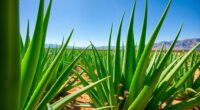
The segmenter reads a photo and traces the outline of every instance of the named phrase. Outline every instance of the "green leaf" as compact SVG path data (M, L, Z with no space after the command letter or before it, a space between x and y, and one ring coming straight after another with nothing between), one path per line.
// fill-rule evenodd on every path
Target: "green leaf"
M111 50L112 52L111 47L111 40L112 36L113 24L112 24L110 32L109 42L108 43L107 58L107 66L108 74L111 76L108 81L108 87L110 91L109 100L110 106L116 105L117 104L116 97L112 94L115 94L115 90L113 84L113 73L112 62L111 57L112 59L111 54Z
M86 50L86 49L80 53L75 59L62 74L58 77L56 81L52 86L48 92L46 93L44 97L41 101L37 108L39 110L43 109L47 103L51 101L57 94L61 86L64 84L68 77L67 76L71 71L74 66L80 57Z
M157 92L158 91L155 95L153 99L149 104L149 110L153 109L151 108L156 108L156 106L158 106L165 100L166 96L166 94L164 94L166 90L169 86L169 85L173 79L175 74L181 67L184 63L195 50L200 44L199 42L198 44L194 46L191 50L184 55L181 59L171 70L166 76L160 83L157 88Z
M29 32L30 34L29 30L30 32L29 26L29 22L28 20L27 28L26 39L23 51L22 58L22 60L29 46L30 42L30 36Z
M40 78L37 78L43 75L40 70L44 68L40 68L43 67L42 64L44 57L43 58L45 50L45 49L44 45L45 47L46 32L47 32L48 22L50 17L50 13L52 4L52 0L50 0L49 3L45 16L43 21L43 25L42 38L42 42L41 47L39 60L38 62L36 71L33 82L29 96L31 96L37 85L39 81L38 79Z
M197 63L184 74L176 84L174 87L177 89L181 87L187 80L189 77L193 76L196 70L200 65L200 61L197 62Z
M152 96L154 90L159 80L161 74L159 74L163 71L164 65L165 65L167 60L169 57L170 53L171 53L176 42L179 36L182 29L182 26L181 26L175 38L175 39L171 45L169 49L165 55L161 60L157 66L154 72L151 77L151 78L144 86L144 87L137 97L134 102L130 105L129 110L134 110L132 109L140 110L144 110L148 103L148 102Z
M161 85L165 82L171 80L169 79L173 78L174 74L182 65L183 63L184 65L184 63L188 58L195 50L200 44L199 42L198 44L196 44L188 53L187 51L187 55L186 53L182 58L176 65L168 74L162 81L160 84Z
M111 42L112 36L113 24L112 24L110 32L109 40L108 44L107 57L107 68L110 75L112 75L112 71L111 66L112 65L111 60Z
M133 77L129 91L129 95L126 101L125 105L125 109L129 108L128 107L135 99L140 92L144 85L145 75L145 73L149 63L149 59L151 51L158 34L160 30L167 13L171 4L171 0L170 1L167 6L154 31L150 38L150 39L142 54L142 55L138 63Z
M147 4L148 0L144 0L146 1L145 6L145 10L144 14L145 12L144 16L143 25L141 33L139 45L137 55L137 62L139 62L139 60L144 50L145 46L146 33L147 27L147 23L148 9L148 4L147 6L148 2Z
M126 45L125 55L123 68L123 72L125 79L125 89L128 90L130 86L132 79L136 66L136 60L135 56L136 58L135 51L134 36L133 28L134 24L133 26L134 22L134 16L136 4L136 2L135 0L132 12L131 20L129 26L127 38Z
M25 106L25 110L29 110L30 108L35 109L41 97L42 96L45 89L50 80L53 73L52 72L57 68L55 68L57 64L58 64L61 59L66 48L68 44L73 33L73 30L72 30L67 40L64 45L60 50L53 61L44 74L42 78L38 84L38 85L34 91L31 97L27 103L26 108Z
M37 20L33 37L29 47L23 59L22 58L21 67L21 96L20 103L21 101L20 108L21 109L23 109L27 100L31 87L35 74L37 66L39 60L41 47L42 43L42 39L43 22L44 4L44 0L40 0L40 3L38 13Z
M19 19L19 0L1 0L0 3L1 4L0 9L0 16L1 14L0 21L0 26L1 28L0 33L1 37L0 44L0 52L1 50L0 59L0 67L1 71L0 76L0 99L1 97L0 104L0 109L3 110L19 110L20 98L20 46Z
M88 92L87 93L90 97L92 101L96 108L97 107L102 107L104 104L102 100L98 97L99 95L97 93L98 89L96 92L95 89L92 89ZM74 71L74 72L78 78L79 78L81 82L84 86L88 86L89 84L89 82L84 79L78 72ZM96 86L97 88L99 87L97 86ZM97 81L99 80L94 80Z
M114 63L114 69L113 80L115 87L120 83L122 79L121 80L122 74L121 73L120 58L120 43L121 35L122 27L124 16L124 14L121 20L118 32L116 44L115 56L114 60L115 58Z
M107 78L104 78L87 86L81 89L80 90L73 93L67 96L52 104L53 109L58 110L65 106L65 104L69 103L70 102L76 98L77 97L81 95L94 87L101 83L109 78L110 77L105 77Z

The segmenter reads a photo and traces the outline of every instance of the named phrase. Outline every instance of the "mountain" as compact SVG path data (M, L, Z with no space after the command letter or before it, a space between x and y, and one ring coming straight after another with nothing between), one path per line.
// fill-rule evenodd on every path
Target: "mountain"
M174 50L189 50L190 49L198 43L200 42L200 38L194 38L190 39L178 40L175 45ZM169 48L173 41L161 41L163 42L155 43L153 48L156 49L160 49L162 46L163 44L165 48ZM197 50L200 50L200 48L199 46Z
M45 48L60 48L61 45L57 44L45 44ZM79 47L75 46L76 49L84 49L86 47ZM67 46L68 49L72 49L74 47L72 46Z
M45 48L59 48L60 46L61 45L55 44L45 44Z
M174 50L188 50L192 48L194 46L199 42L200 42L200 38L192 38L190 39L178 40L175 45ZM163 41L161 42L155 43L153 48L154 50L156 49L160 49L162 46L163 44L165 48L168 49L172 43L174 41ZM45 47L47 48L51 47L49 48L57 48L61 46L57 44L46 44ZM100 46L95 48L102 50L106 50L107 48L107 46ZM77 49L83 49L86 47L74 47ZM66 48L72 49L73 47L74 46L69 46ZM116 48L114 47L116 46L111 46L112 49ZM200 47L199 47L196 49L200 51Z

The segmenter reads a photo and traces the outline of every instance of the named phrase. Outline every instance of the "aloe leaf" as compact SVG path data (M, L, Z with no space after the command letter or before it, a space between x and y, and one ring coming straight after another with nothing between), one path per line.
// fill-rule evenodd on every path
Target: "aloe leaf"
M94 87L99 84L108 79L110 77L105 77L107 78L104 78L87 86L81 89L80 90L73 93L67 96L52 104L52 106L54 110L58 110L65 106L65 104L69 103L70 102L77 97L81 95Z
M50 0L48 6L43 22L43 26L42 37L42 42L41 47L39 60L38 62L36 71L33 82L31 89L31 91L29 95L33 95L32 94L36 87L39 81L38 79L39 79L38 77L43 75L40 70L42 69L41 66L42 68L42 64L44 57L43 57L44 55L45 49L44 45L45 47L46 32L47 32L48 24L49 21L51 8L52 4L52 0Z
M40 55L40 53L42 42L42 38L43 20L44 4L44 0L40 0L40 3L38 13L37 20L33 37L29 47L23 59L22 58L21 67L21 96L20 103L21 101L20 108L23 109L28 97L31 87L35 74Z
M165 93L163 93L161 97L158 99L162 102L163 102L169 97L177 91L178 91L179 88L183 86L183 85L187 80L188 79L193 75L195 71L198 67L200 64L200 60L198 63L193 66L193 67L188 70L190 71L188 71L181 77L179 81L177 81L175 85L171 87L167 90L166 89Z
M162 46L158 55L158 58L157 56L155 63L155 65L156 67L161 59L162 55L163 52L164 54L163 50L164 52L164 44L162 44Z
M111 42L112 36L113 24L112 24L110 32L109 40L108 44L107 57L107 66L108 74L111 76L108 81L108 87L110 91L109 100L110 106L116 105L117 103L115 96L112 94L115 94L115 92L113 84L113 73L112 66L111 53L112 49L111 51Z
M86 74L87 72L87 74L90 78L91 79L94 81L97 81L98 80L97 76L94 72L92 68L89 66L88 65L89 70L88 68L89 71L88 71L83 67L79 65L78 67L80 67Z
M22 55L22 60L29 46L30 42L30 31L29 33L30 30L29 25L29 21L28 19L27 29L26 38L24 47Z
M19 110L20 98L20 42L19 23L19 0L1 0L0 3L1 4L0 9L0 14L1 16L0 21L1 31L0 29L1 38L0 42L1 50L0 48L1 53L1 57L0 67L1 71L0 82L0 95L1 99L0 104L0 109L3 110Z
M112 65L111 58L111 42L112 36L113 24L112 24L110 32L109 40L108 44L107 57L107 68L110 75L112 75L112 71L111 66Z
M87 93L90 97L92 101L96 108L97 107L102 107L104 104L102 100L100 100L100 98L96 95L98 95L95 91L95 89L92 89L88 92ZM81 80L81 82L84 86L88 86L89 84L80 74L75 71L76 76ZM98 81L97 79L96 81Z
M48 27L50 16L51 9L52 5L52 0L49 0L49 4L48 5L47 10L43 19L43 30L42 34L43 38L42 36L42 42L40 55L40 59L38 63L38 66L40 66L41 62L43 57L42 57L44 53L45 49L45 45L46 35Z
M124 14L121 20L118 32L116 44L115 56L114 59L115 59L114 62L114 69L113 80L115 87L121 82L121 78L122 76L121 72L120 59L120 43L121 35L122 27L124 16Z
M20 44L20 62L23 58L23 54L24 46L21 34L20 36L20 42L19 40Z
M52 106L48 103L47 106L47 110L54 110Z
M126 98L125 109L127 109L129 105L133 102L143 87L144 86L145 74L147 67L149 63L149 58L153 45L158 34L165 18L171 4L171 0L170 0L164 12L155 29L152 35L151 36L149 41L143 52L141 57L138 63L133 77L129 91L129 95L127 99Z
M152 74L154 71L152 70L155 70L155 64L157 52L157 49L153 56L149 65L146 72L146 77L145 82L149 81L150 77L151 79Z
M199 42L198 44L197 44L187 53L186 53L178 63L168 74L162 81L160 85L164 83L165 81L169 81L173 76L176 71L182 66L182 63L183 65L186 59L187 61L187 59L195 50L200 44Z
M156 107L154 106L159 106L162 102L162 101L165 99L161 98L166 96L162 93L169 87L169 84L174 77L174 76L178 69L180 69L180 68L184 63L187 59L194 51L200 44L199 42L198 44L194 46L191 50L184 55L181 59L171 70L166 76L160 83L157 88L159 89L157 90L158 92L154 97L154 99L149 103L150 107L149 109L151 110L151 109ZM157 102L161 101L160 102L160 103Z
M159 81L160 82L165 78L167 74L171 69L172 67L173 69L173 67L181 57L178 58L174 60L174 61L167 66L161 74Z
M94 45L91 43L92 47L93 54L94 56L95 62L97 73L99 78L101 79L107 76L103 74L106 74L102 72L100 66L101 66L99 62L96 60L98 60L98 56L95 49ZM105 90L106 83L104 82L105 83L98 86L97 87L97 91L99 92L97 92L101 101L104 102L106 102L108 100L107 93Z
M39 108L39 110L44 108L46 104L52 100L57 94L60 88L65 82L67 79L67 77L66 77L72 69L73 68L75 64L83 53L87 50L86 49L82 51L76 58L68 67L57 79L55 83L54 83L50 89L45 95L43 99L41 101L37 108L38 110Z
M157 66L156 69L162 68L164 67L173 49L173 47L174 47L177 40L181 32L182 28L183 25L181 25L179 30L176 36L169 49L165 55L160 61ZM161 70L162 70L163 69L161 69Z
M144 110L148 103L148 102L150 99L157 84L159 80L159 78L166 62L169 57L170 53L171 53L176 42L179 36L182 29L182 26L181 26L174 40L169 49L165 55L161 60L157 66L154 73L152 74L151 78L144 86L144 87L135 100L130 106L128 109L131 110L135 109L138 110Z
M191 77L190 77L185 85L186 88L192 88L194 79L194 75ZM188 68L194 67L192 66L195 64L194 59L195 53L193 53L191 57L191 61L190 65L185 65L189 67ZM188 62L185 63L188 64Z
M148 10L148 4L147 6L148 2L147 4L148 0L146 0L145 6L145 10L144 14L145 12L144 16L143 25L141 33L139 45L137 55L137 62L139 62L139 60L144 50L145 46L146 32L147 28L147 24Z
M146 71L146 80L151 80L149 79L153 76L152 75L155 71L156 67L158 64L161 58L163 52L164 46L164 44L162 44L162 46L158 55L156 59L154 56L155 60L154 58L155 61L154 62L150 62L148 67ZM152 60L153 60L153 59L152 58Z
M38 84L31 97L27 103L26 108L25 106L25 110L29 110L30 108L35 109L45 89L51 78L51 75L54 73L52 73L55 69L56 66L59 62L62 57L65 50L68 44L73 33L73 30L72 30L67 40L64 45L60 50L51 64L46 71Z
M136 2L135 0L132 12L131 20L129 26L127 38L126 45L125 56L124 58L123 73L126 80L125 81L125 89L128 90L130 86L132 79L136 66L136 60L135 56L136 58L135 51L134 36L133 28L134 24L134 16L136 4ZM120 77L119 75L118 77Z
M158 86L161 80L162 82L163 79L163 77L164 79L167 74L171 69L172 67L173 69L173 67L181 57L180 57L176 59L167 66L163 71L160 76L156 89L154 91L153 95L154 97L151 99L155 99L155 94L156 95L157 95L159 91L161 93L166 90L160 91L158 88ZM148 104L151 105L151 102ZM167 86L166 85L166 87L167 87ZM163 88L164 88L164 87L163 86Z
M58 91L57 94L62 93L60 94L64 93L69 90L73 88L75 84L76 85L78 86L82 83L77 82L78 78L77 77L76 78L74 74L70 75L71 74L68 74L64 77L67 77L67 80L61 85L63 86L60 86ZM61 73L65 72L66 71L62 71ZM65 67L64 70L66 70ZM49 88L48 92L50 90Z
M97 59L99 63L99 67L102 75L103 77L107 77L109 75L107 71L105 65L104 67L103 60L102 61L101 57L99 53L93 44L92 43L93 53L96 54L96 59ZM101 83L105 85L103 86L105 90L105 92L109 92L108 91L107 83L105 82ZM98 67L97 66L97 68L98 68Z
M101 107L95 109L97 110L102 110L115 108L115 106L104 106L106 107Z
M90 103L79 103L74 106L78 107L82 107L85 108L83 107L90 108L94 108L94 105Z
M162 101L163 101L174 93L182 86L183 86L184 82L185 84L187 80L193 75L195 71L198 67L200 64L200 60L198 63L193 66L193 67L188 70L190 71L188 71L181 77L179 81L177 81L177 83L166 91L160 99Z
M183 82L186 82L189 77L193 76L196 70L200 65L200 61L197 62L197 63L184 74L176 84L174 87L178 89L179 88L185 83Z

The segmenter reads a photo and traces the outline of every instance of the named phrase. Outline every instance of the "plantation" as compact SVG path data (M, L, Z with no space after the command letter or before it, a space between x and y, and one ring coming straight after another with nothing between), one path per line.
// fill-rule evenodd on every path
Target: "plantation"
M142 28L141 30L139 44L136 46L134 32L134 19L137 0L134 3L127 33L126 41L125 45L121 45L122 29L124 21L124 15L122 16L119 27L115 27L111 26L110 33L108 40L108 46L106 50L98 50L93 43L85 49L76 49L75 47L71 49L67 49L70 40L73 36L74 28L69 34L68 38L62 42L59 48L45 48L46 34L48 30L48 26L52 5L52 0L50 0L46 10L44 8L45 0L40 0L38 11L37 19L34 30L33 35L30 35L29 21L27 25L26 41L22 40L19 27L19 0L2 0L0 3L5 5L0 7L0 14L2 15L0 23L2 28L1 33L2 37L0 41L1 51L1 57L0 96L0 110L48 110L75 109L88 108L102 110L185 110L192 109L196 110L200 109L200 53L195 49L200 47L200 42L198 43L188 51L183 51L177 52L173 51L175 44L179 37L184 26L180 24L180 27L174 35L174 41L168 49L163 48L153 51L153 46L159 33L162 28L163 23L172 4L172 0L169 1L164 11L147 42L148 0L146 0ZM74 100L83 94L87 96L89 101L84 100L80 102ZM111 40L116 37L117 38L115 48L111 48ZM113 28L118 28L117 36L113 36ZM70 92L73 88L74 90Z

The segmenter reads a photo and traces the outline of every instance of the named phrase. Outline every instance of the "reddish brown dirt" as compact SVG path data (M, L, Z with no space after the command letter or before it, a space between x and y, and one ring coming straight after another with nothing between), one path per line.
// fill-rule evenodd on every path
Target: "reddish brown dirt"
M90 98L87 94L84 94L79 97L75 99L75 101L64 108L62 109L65 110L95 110L92 108L86 108L74 107L75 103L91 103L91 99ZM68 94L75 92L84 87L83 85L78 85L80 86L70 89L72 90L67 91ZM85 74L82 75L84 79L88 81L89 79L89 77ZM83 71L81 69L77 67L76 70L80 73ZM76 82L81 82L79 80Z
M200 73L200 69L197 69L194 76L194 80L195 80L199 77Z

